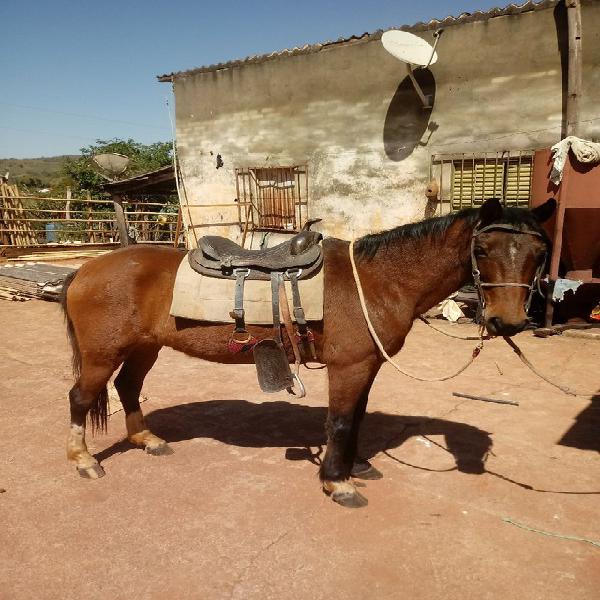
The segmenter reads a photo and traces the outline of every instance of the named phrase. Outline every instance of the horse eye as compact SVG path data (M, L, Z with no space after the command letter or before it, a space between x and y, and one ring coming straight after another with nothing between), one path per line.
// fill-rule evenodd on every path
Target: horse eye
M477 245L474 249L474 253L476 257L481 258L479 257L484 257L486 256L486 252L485 251L482 247L478 246Z

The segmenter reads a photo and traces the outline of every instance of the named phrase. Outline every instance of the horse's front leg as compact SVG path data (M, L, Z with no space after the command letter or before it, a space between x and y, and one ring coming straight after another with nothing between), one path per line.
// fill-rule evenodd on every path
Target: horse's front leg
M329 384L329 410L326 424L327 448L320 470L320 476L325 492L331 495L333 500L344 506L351 507L358 507L367 505L367 499L359 493L349 479L355 464L360 424L365 413L369 392L380 365L374 362L367 362L353 365L337 365L333 364L328 366Z

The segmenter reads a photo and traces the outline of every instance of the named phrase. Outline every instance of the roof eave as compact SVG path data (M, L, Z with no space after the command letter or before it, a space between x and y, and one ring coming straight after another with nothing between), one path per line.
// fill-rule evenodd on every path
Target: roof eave
M280 58L315 53L336 46L368 42L379 39L384 31L395 29L413 32L419 32L479 21L484 21L497 17L515 15L554 7L561 0L529 0L521 4L512 3L504 7L495 7L487 11L477 11L473 13L462 13L456 17L450 16L440 20L434 19L428 22L419 22L413 25L405 25L398 27L392 27L385 30L378 30L372 33L365 33L359 36L354 35L349 37L331 41L287 49L266 54L247 57L243 59L234 60L156 76L159 82L174 82L176 78L182 78L204 73L217 71L266 62Z

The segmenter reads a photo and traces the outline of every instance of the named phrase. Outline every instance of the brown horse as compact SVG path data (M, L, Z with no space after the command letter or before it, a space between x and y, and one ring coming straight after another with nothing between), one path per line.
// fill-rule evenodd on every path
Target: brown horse
M71 344L76 381L70 393L71 424L66 453L83 477L98 478L105 472L86 448L85 437L86 416L90 413L92 426L104 429L107 421L107 381L120 365L115 384L124 408L128 438L151 454L171 453L168 443L149 432L140 409L139 396L144 378L154 364L162 345L210 361L233 364L253 362L251 354L230 354L226 346L233 326L191 321L170 316L169 312L175 276L184 254L174 249L144 246L134 246L99 257L83 265L64 285L63 302ZM497 200L487 200L482 207L403 226L359 239L354 247L357 267L373 325L389 355L399 352L415 318L473 279L474 267L484 287L479 287L485 302L485 323L491 335L513 335L527 325L526 303L533 280L547 254L547 241L539 224L551 216L555 207L554 199L532 211L503 207ZM319 472L323 488L336 501L347 506L361 506L367 502L352 485L350 477L376 478L380 475L369 463L356 458L359 428L366 410L369 390L384 360L370 335L360 305L349 257L349 242L331 238L324 241L324 321L311 323L318 358L327 365L329 382L329 409L326 423L327 449ZM271 336L271 327L250 326L251 333L260 339Z

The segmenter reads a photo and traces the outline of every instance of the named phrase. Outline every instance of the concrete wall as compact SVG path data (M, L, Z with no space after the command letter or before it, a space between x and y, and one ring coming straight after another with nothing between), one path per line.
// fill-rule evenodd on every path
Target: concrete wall
M561 61L554 8L446 27L438 46L439 61L418 75L427 91L436 93L433 110L424 110L405 75L405 66L386 52L378 38L335 46L317 52L174 78L177 141L189 204L216 204L232 202L236 195L234 167L309 164L309 215L324 218L321 228L326 234L344 237L391 227L423 217L431 154L530 149L548 146L560 140L563 100ZM599 118L600 75L600 2L586 1L583 8L584 96L581 119ZM237 221L237 208L190 208L193 224ZM239 227L213 227L195 230L200 234L210 232L239 237ZM582 137L600 138L600 120L583 124ZM432 43L433 30L417 33ZM220 154L225 166L216 169L216 154Z

